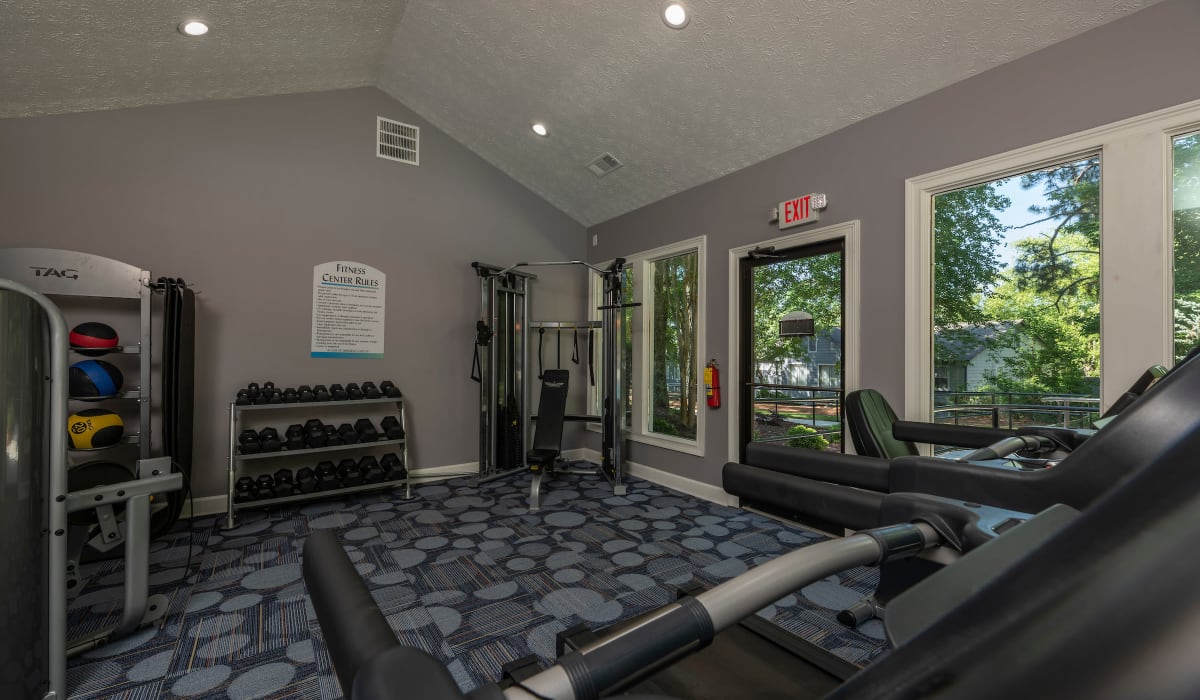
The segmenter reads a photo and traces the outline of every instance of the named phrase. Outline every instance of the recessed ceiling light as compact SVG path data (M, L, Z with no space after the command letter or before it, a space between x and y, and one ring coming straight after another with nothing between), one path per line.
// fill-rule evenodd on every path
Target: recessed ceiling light
M682 29L689 23L689 16L686 8L681 2L669 2L664 5L663 14L663 21L670 27L674 29Z
M182 23L177 27L181 34L195 37L204 35L210 30L207 24L198 20L190 20Z
M535 134L542 136L547 136L548 132L547 128L544 124L539 122L534 122L531 127Z

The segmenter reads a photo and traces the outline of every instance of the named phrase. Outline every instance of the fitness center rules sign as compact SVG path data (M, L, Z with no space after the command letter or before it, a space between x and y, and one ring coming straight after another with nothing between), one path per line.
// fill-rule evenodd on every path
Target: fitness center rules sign
M384 355L386 274L361 262L333 261L314 266L313 275L311 356L318 358L382 359Z

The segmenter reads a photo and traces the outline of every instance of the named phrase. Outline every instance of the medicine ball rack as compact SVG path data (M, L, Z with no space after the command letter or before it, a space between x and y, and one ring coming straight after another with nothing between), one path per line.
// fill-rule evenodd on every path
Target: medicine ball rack
M40 296L46 309L53 331L44 339L30 339L29 344L48 342L56 356L65 357L60 368L54 359L45 379L49 394L56 397L40 422L50 421L44 430L51 435L49 463L28 466L49 471L49 522L68 525L53 528L48 558L47 587L48 688L65 696L65 659L127 635L164 617L169 601L165 595L149 596L149 546L152 535L152 514L182 504L174 500L183 487L183 474L173 470L171 457L152 458L152 417L151 296L155 291L149 271L113 259L72 251L37 248L11 248L0 251L0 279L17 283L7 289ZM139 433L124 436L117 444L101 448L81 449L68 448L66 416L67 402L81 399L67 396L65 321L60 310L65 297L136 302L139 316L138 343L111 349L107 354L139 355L139 386L108 397L92 398L87 402L131 400L139 403ZM123 604L115 623L88 632L84 637L66 639L66 601L84 587L78 565L88 547L101 554L124 549ZM71 465L68 455L88 456L130 444L139 445L134 466L110 463L124 469L108 470L107 477L90 473L86 463ZM35 430L17 432L19 458L32 451L22 443L26 438L37 440ZM37 415L37 406L29 406L21 420ZM113 482L110 477L115 472L130 478ZM74 491L69 490L71 481L84 482ZM23 634L22 630L7 630L5 634ZM53 454L61 444L61 459Z
M248 464L266 464L278 459L301 456L361 452L372 449L398 446L404 467L409 468L408 437L403 398L386 398L315 402L273 404L229 405L229 430L230 440L226 529L235 528L238 511L314 500L357 493L404 487L404 499L411 498L410 478L331 489L258 500L241 502L235 500L235 484ZM342 409L381 406L393 404L405 434L403 439L381 440L343 445L243 454L238 453L237 437L243 428L247 413L255 414L262 411L283 413L305 409L311 414L332 408Z
M118 444L99 448L84 449L68 448L69 453L93 456L97 452L113 449L123 444L138 444L138 459L149 459L152 455L152 352L151 299L153 292L151 272L116 260L74 251L34 248L5 248L0 260L0 277L17 281L50 298L69 297L133 301L137 303L139 318L138 344L119 346L108 350L86 349L89 356L109 355L139 355L138 371L139 386L108 397L85 399L90 404L116 400L130 400L139 402L138 433L124 435ZM71 347L71 352L78 354L80 349ZM73 401L83 401L77 397L69 397Z

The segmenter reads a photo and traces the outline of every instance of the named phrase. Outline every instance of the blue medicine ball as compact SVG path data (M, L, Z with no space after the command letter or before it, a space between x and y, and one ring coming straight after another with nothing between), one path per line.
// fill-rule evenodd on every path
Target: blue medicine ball
M71 365L69 380L69 392L72 397L84 399L96 399L112 396L120 393L123 383L123 376L119 369L110 363L99 360L84 360Z

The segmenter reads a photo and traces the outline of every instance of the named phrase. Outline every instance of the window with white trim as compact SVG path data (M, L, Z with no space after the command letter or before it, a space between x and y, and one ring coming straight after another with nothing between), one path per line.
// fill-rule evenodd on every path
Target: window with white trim
M1039 185L1025 190L1051 200L1066 191L1076 200L1093 179L1097 195L1087 205L1103 213L1103 224L1093 232L1082 226L1046 245L1068 219L1047 216L1038 226L1053 225L1048 231L1031 231L1035 236L1007 262L1028 278L1023 286L1011 285L1014 297L1044 282L1067 282L1052 288L1057 301L1061 290L1074 293L1072 274L1099 265L1088 279L1100 280L1092 329L1099 328L1098 340L1085 357L1062 369L1099 378L1100 400L1071 401L1080 391L1057 397L1058 405L1081 404L1101 412L1152 364L1172 364L1200 335L1200 272L1200 235L1196 231L1197 176L1200 120L1200 105L1197 101L910 179L906 184L906 418L927 421L935 412L935 390L956 390L957 383L945 361L935 366L938 319L934 317L937 199L965 188L1002 181ZM1080 177L1060 179L1044 176L1039 183L1019 176L1033 172L1068 173L1075 165ZM986 294L973 298L969 289L961 300L987 305ZM999 357L998 363L1014 367L1012 358ZM1075 217L1074 224L1088 223Z
M702 456L704 441L704 412L700 407L703 395L704 339L704 291L705 237L700 237L626 257L626 300L641 305L625 309L623 326L625 355L622 365L627 437L632 440ZM597 337L595 358L596 384L589 387L589 406L594 416L601 413L602 365ZM601 279L598 273L591 273L592 320L600 319Z

